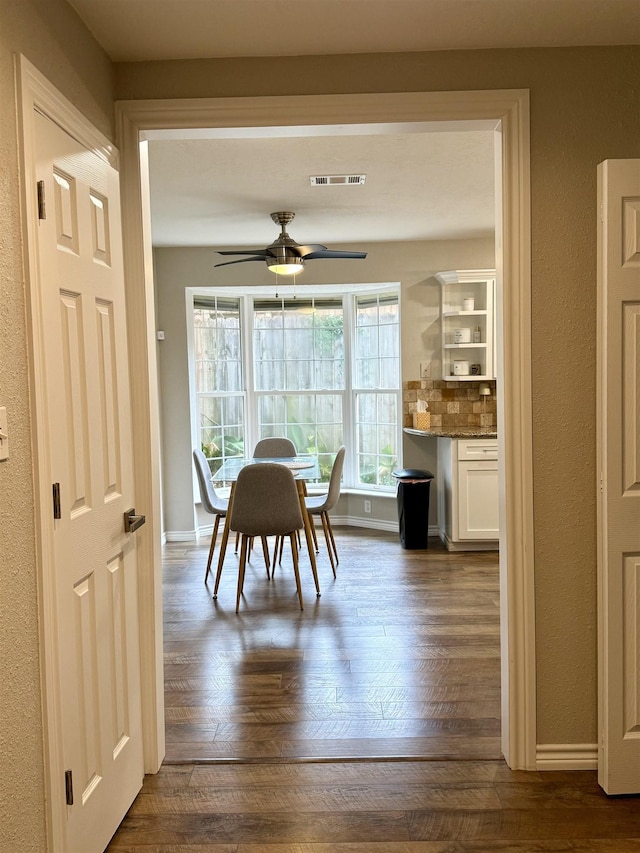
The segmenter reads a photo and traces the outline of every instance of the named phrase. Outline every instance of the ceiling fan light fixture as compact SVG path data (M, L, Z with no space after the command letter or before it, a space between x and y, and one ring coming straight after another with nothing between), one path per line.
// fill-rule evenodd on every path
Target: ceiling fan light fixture
M277 275L294 276L301 272L304 266L304 262L302 258L294 257L288 257L286 258L267 258L266 261L271 272Z

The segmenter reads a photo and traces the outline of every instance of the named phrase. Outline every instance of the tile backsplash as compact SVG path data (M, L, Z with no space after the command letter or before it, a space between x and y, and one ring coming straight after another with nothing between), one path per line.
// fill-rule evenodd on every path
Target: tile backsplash
M431 417L431 428L495 427L497 423L496 384L495 380L469 381L425 380L411 380L403 382L403 427L413 427L413 414L417 411L417 401L426 401ZM488 386L491 390L491 395L480 396L480 386Z

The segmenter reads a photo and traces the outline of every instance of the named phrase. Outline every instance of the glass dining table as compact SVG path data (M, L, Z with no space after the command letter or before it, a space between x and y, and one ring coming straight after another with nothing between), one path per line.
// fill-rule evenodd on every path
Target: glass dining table
M245 467L253 464L276 463L286 466L292 471L297 486L302 514L306 542L317 595L321 596L316 564L314 539L311 527L312 523L311 517L306 508L305 498L306 492L306 482L318 480L321 476L317 457L308 455L300 455L293 457L279 457L275 458L267 457L254 458L250 457L230 457L224 460L223 464L211 478L215 484L230 483L229 502L221 542L218 565L218 573L222 568L229 536L231 511L235 486L239 472Z

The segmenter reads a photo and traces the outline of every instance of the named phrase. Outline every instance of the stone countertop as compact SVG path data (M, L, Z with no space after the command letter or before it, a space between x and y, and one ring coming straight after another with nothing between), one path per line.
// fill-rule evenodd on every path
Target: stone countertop
M489 438L497 438L497 432L495 429L478 427L435 427L428 430L422 430L405 427L402 431L408 434L419 436L432 437L461 438L476 438L480 439Z

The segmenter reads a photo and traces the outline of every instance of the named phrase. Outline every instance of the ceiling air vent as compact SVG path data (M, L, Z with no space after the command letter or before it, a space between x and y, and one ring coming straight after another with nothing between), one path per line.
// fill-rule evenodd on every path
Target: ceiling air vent
M310 184L313 186L333 186L356 185L364 185L366 178L365 174L353 174L349 175L332 175L310 176Z

